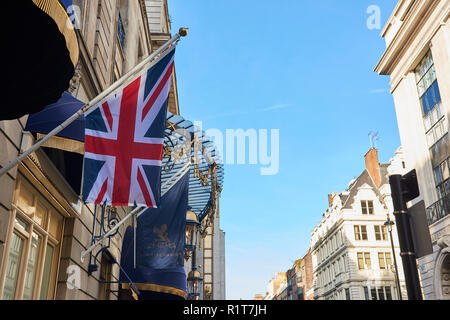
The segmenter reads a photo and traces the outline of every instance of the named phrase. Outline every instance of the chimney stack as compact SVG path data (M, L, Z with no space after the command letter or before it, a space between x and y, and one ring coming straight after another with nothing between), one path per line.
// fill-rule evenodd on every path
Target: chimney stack
M373 148L372 148L366 153L365 158L365 165L368 172L375 184L377 188L379 187L381 183L380 168L377 149Z
M333 198L332 194L328 194L328 197L329 207L332 207L333 202Z

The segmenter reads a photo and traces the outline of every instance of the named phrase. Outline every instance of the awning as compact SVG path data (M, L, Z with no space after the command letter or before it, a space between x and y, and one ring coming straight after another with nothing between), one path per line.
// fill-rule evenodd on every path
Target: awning
M50 132L55 128L81 109L84 105L83 101L78 100L68 93L64 92L61 98L55 103L47 106L41 111L29 116L26 124L25 131L28 131L37 133L46 134ZM59 133L58 136L79 141L84 142L85 119L84 114Z
M38 134L38 138L50 132L55 128L81 109L85 104L68 93L64 92L61 98L55 103L47 106L41 111L29 116L25 127L25 131L29 131ZM84 141L85 121L84 114L68 126L46 142L43 146L83 154L84 154Z
M207 173L210 168L214 167L217 175L217 181L216 190L213 190L210 181L205 185L197 176L195 166L191 166L190 173L189 196L189 204L194 212L198 215L199 221L202 221L208 213L209 209L213 206L215 201L214 196L215 192L220 192L223 186L224 176L224 171L221 157L216 150L214 143L203 131L201 132L196 129L191 121L186 120L181 116L168 113L167 120L169 124L166 129L165 144L171 146L174 141L182 142L181 134L175 132L174 128L179 128L187 130L191 135L192 140L195 132L200 140L204 150L198 156L198 168L202 173ZM166 156L163 159L162 181L162 185L184 166L185 162L173 163L173 160ZM193 146L190 152L194 153ZM164 187L161 192L165 192ZM176 147L176 144L171 148Z
M27 114L38 112L48 105L56 102L61 96L63 92L69 88L70 81L74 74L74 69L78 61L79 50L77 36L64 6L58 0L29 0L13 1L9 0L3 13L14 18L7 20L10 22L3 43L6 48L5 53L4 75L5 83L2 94L2 104L0 108L0 120L15 119Z

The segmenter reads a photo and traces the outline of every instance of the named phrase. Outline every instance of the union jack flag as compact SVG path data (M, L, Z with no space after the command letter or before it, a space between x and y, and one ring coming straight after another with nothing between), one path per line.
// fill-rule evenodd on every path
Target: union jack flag
M113 97L97 106L86 116L83 191L83 199L88 203L92 203L123 206L129 206L140 205L154 208L159 205L160 197L160 174L162 159L163 143L169 92L174 62L174 49L154 66L131 83Z

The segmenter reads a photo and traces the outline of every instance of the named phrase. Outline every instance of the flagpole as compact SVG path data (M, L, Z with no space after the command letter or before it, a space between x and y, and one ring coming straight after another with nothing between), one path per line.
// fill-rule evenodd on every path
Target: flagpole
M19 156L11 161L0 170L0 177L2 176L25 159L30 154L36 150L49 139L57 134L77 119L83 114L88 111L91 107L96 105L114 91L120 87L132 76L143 69L147 64L151 62L155 63L158 60L152 61L152 60L157 58L162 52L171 46L181 38L187 36L188 28L180 28L178 33L159 48L143 60L114 83L108 88L86 104L82 108L45 136L40 139L33 145Z

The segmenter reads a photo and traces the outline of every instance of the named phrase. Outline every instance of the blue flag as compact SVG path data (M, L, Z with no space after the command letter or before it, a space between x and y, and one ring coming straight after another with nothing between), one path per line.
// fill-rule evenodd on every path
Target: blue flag
M145 211L138 217L137 232L137 264L147 267L157 269L162 269L172 267L184 266L184 250L185 240L186 214L188 202L189 173L187 173L162 197L160 208L150 208Z
M133 247L133 227L127 227L123 242L121 261L121 266L140 291L151 291L170 294L185 298L187 289L186 278L184 267L184 255L186 216L188 202L189 171L161 198L161 204L159 208L149 208L138 217L137 236L136 270L133 261L134 256ZM121 272L120 281L126 283L126 278ZM130 288L125 283L122 288Z

